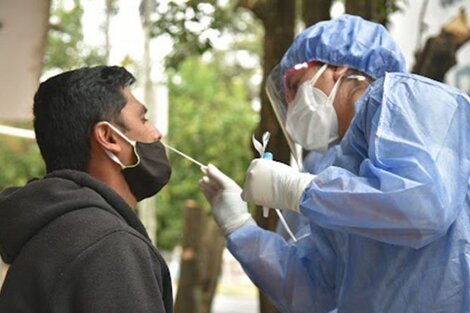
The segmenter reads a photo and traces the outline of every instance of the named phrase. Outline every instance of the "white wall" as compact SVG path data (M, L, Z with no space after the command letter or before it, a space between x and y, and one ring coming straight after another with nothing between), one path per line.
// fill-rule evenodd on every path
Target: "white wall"
M0 1L0 93L1 97L0 106L0 120L29 120L32 116L32 99L38 85L38 80L41 72L44 53L44 46L48 27L49 7L49 0L16 0L14 1Z

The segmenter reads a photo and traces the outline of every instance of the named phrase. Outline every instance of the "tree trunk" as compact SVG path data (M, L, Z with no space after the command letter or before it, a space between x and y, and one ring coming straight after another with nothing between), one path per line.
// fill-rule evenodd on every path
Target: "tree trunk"
M149 109L150 116L154 116L155 107L153 83L151 79L151 60L150 55L151 25L151 21L150 17L151 13L151 5L150 0L144 0L143 24L142 22L144 34L144 43L143 52L144 52L142 68L142 80L144 83L144 100ZM138 213L139 217L146 229L153 244L157 246L157 240L156 236L157 232L157 223L155 211L156 203L155 197L150 197L138 203Z
M263 75L262 88L260 92L261 104L261 118L255 133L256 137L260 140L264 131L268 131L272 134L267 150L273 153L275 160L289 164L290 158L290 152L286 141L274 113L264 89L267 77L272 69L278 64L292 42L294 35L295 7L295 1L271 0L260 0L256 2L248 1L239 1L239 6L250 9L262 22L264 26L265 33L263 49L264 53L263 60ZM274 214L270 214L271 218L267 219L262 218L261 209L258 209L255 219L259 225L264 228L273 230L276 225L276 219ZM254 157L258 157L257 153L253 148Z
M109 61L110 49L110 24L112 12L112 0L106 0L106 7L105 11L106 15L104 28L105 40L105 48L104 46L105 52L105 56L106 64L109 64L110 60Z
M225 239L213 218L209 218L204 214L205 220L204 225L206 226L201 239L199 270L199 282L202 287L202 300L201 313L210 313L212 304L222 268L223 254L225 246Z
M415 64L411 72L431 78L438 81L444 81L445 75L450 68L456 64L456 54L459 48L461 47L470 40L470 29L468 24L465 10L462 9L457 17L445 25L444 25L440 34L427 40L423 49L415 53Z
M332 0L303 0L302 3L301 16L302 14L302 20L304 23L306 28L309 26L314 24L319 21L326 20L330 20L330 12Z
M421 75L431 78L438 81L444 81L444 76L450 68L456 64L456 58L455 54L459 47L454 37L447 33L441 32L438 36L432 37L428 39L423 49L415 54L415 64L412 69L412 72Z
M263 23L265 32L263 48L264 53L263 60L263 79L260 92L261 104L260 121L255 132L256 137L260 140L264 131L268 131L272 134L267 150L273 153L275 160L288 164L290 161L290 150L279 125L264 89L267 77L272 69L278 64L292 42L294 37L295 15L295 1L277 0L260 0L256 1L244 0L239 0L238 6L251 10ZM271 212L269 218L266 219L262 217L262 209L258 206L255 213L255 219L259 226L266 229L274 230L277 223L277 217ZM278 312L264 295L260 293L260 313L271 313ZM254 157L259 157L256 151L253 148Z
M386 9L390 2L395 2L392 0L345 0L345 11L349 14L357 15L369 20L385 25L387 25L388 21L388 13L387 9Z
M184 223L180 272L180 276L175 304L175 313L209 313L220 273L222 264L222 253L225 246L225 239L218 229L213 220L207 217L203 209L191 200L186 203L184 213Z

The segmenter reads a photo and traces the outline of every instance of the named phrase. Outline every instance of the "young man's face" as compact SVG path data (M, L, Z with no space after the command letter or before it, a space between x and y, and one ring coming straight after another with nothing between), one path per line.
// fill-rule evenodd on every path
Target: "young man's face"
M158 129L151 123L147 120L146 116L147 108L140 102L135 98L128 88L123 88L123 94L127 100L126 104L122 110L120 116L127 129L123 132L129 139L146 143L150 143L161 139L162 136Z
M145 143L151 143L160 140L162 136L159 130L151 123L147 120L146 116L147 108L135 98L128 88L123 88L123 94L128 101L121 111L120 115L120 119L125 125L126 129L121 129L124 134L128 139ZM126 165L133 164L137 161L131 145L123 140L122 139L123 154L120 156L124 159L120 160Z

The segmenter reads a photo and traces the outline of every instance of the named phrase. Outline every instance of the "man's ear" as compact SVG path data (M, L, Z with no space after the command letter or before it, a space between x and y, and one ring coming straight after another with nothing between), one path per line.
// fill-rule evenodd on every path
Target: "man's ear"
M122 150L119 144L118 145L117 134L105 123L97 123L93 128L92 135L93 139L101 146L105 149L110 151L114 153L118 153Z
M336 81L342 76L346 74L349 69L349 67L343 66L337 66L334 71L333 75L334 81Z

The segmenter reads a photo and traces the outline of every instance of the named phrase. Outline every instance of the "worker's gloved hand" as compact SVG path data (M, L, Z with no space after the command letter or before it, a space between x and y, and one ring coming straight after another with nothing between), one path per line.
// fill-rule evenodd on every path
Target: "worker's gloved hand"
M236 229L248 223L256 225L250 214L248 213L247 204L241 198L241 188L229 177L220 171L218 168L211 164L210 164L205 168L203 170L205 175L200 181L200 188L212 207L212 213L217 224L218 224L225 236L227 236Z
M307 186L314 177L313 175L306 173L301 173L282 163L270 160L262 159L254 159L248 169L243 191L241 197L245 201L272 208L288 209L299 212L299 201L302 194Z

